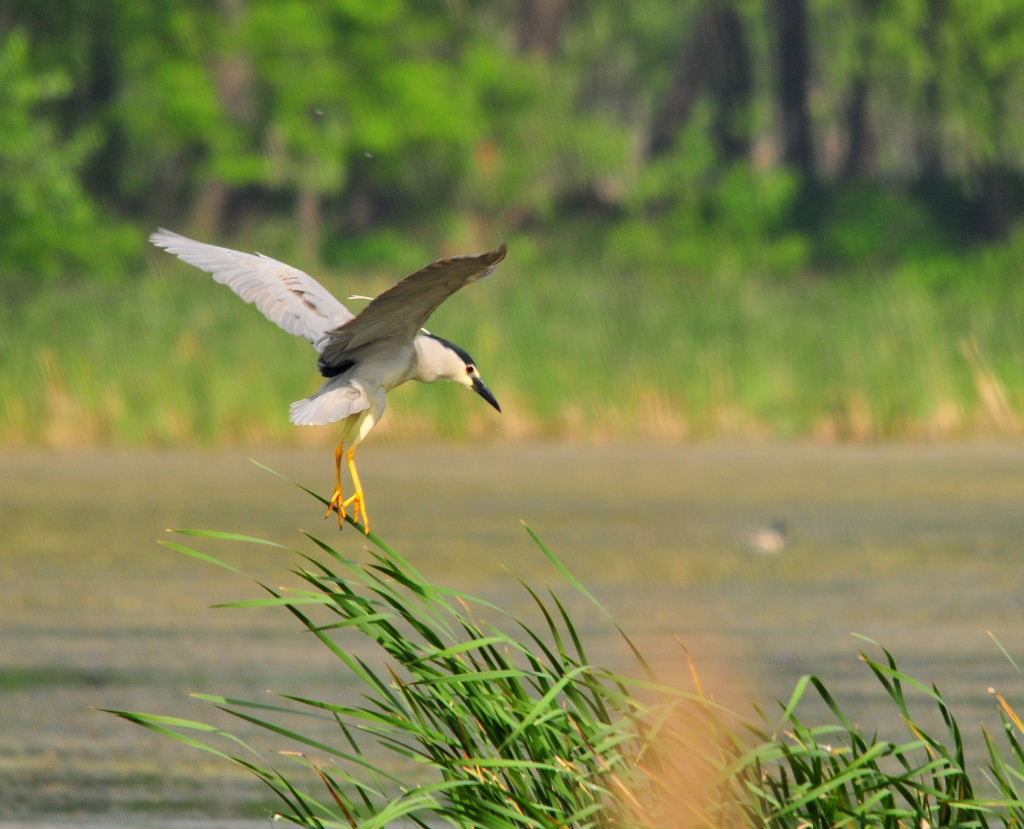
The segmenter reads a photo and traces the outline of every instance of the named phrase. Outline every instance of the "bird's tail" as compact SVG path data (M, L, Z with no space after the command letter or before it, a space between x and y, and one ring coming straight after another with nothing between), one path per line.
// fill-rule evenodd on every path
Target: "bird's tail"
M359 387L348 382L337 384L332 379L312 396L293 402L290 407L290 421L297 425L322 425L337 421L368 408L369 401L365 392Z

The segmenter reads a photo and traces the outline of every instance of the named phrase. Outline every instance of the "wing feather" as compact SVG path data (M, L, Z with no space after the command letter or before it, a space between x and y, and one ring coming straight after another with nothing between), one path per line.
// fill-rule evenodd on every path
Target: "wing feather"
M480 255L454 257L437 261L408 276L370 302L358 316L327 332L323 344L321 362L330 365L342 358L344 354L372 342L383 340L411 341L439 305L464 286L490 275L507 254L507 246L503 244L498 250Z
M306 338L320 350L326 333L353 319L352 313L316 280L301 270L262 254L250 254L196 241L168 230L160 229L149 237L149 241L212 275L214 280L229 287L246 302L254 304L267 318L289 333Z
M297 425L325 425L369 408L369 399L362 387L354 384L346 377L339 377L328 380L315 394L290 404L290 421Z

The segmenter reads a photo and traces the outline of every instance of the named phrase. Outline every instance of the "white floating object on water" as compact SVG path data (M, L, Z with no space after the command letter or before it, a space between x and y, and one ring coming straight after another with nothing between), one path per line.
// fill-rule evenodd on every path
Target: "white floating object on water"
M780 520L773 522L770 526L755 528L746 535L744 540L749 552L759 555L774 555L783 552L788 546L788 529L785 521Z

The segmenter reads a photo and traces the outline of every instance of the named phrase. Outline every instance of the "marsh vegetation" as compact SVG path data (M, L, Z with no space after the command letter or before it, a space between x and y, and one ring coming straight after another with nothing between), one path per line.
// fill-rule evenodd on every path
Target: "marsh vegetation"
M288 744L270 759L228 729L176 716L106 709L114 715L250 771L276 795L275 819L310 828L381 829L403 819L426 829L441 822L456 827L697 827L882 826L1007 827L1024 823L1024 723L1009 700L990 686L1002 723L998 734L981 731L988 757L976 772L955 714L936 685L924 683L900 671L891 653L868 640L872 653L859 653L907 731L895 740L876 726L860 726L817 676L802 676L781 710L746 719L721 704L705 684L683 645L678 659L691 673L686 688L664 683L627 633L616 627L636 661L637 676L613 671L592 661L571 615L557 592L518 582L536 606L536 621L511 617L496 604L427 580L415 566L373 534L367 560L356 562L313 533L303 533L316 551L301 553L293 573L300 585L275 587L256 581L263 596L219 605L223 607L285 609L335 658L360 690L355 696L316 698L281 691L259 699L196 693L197 699ZM606 613L590 592L528 526L527 534L571 589ZM180 536L287 548L274 542L223 531L177 530ZM170 548L242 576L240 568L177 541L168 541ZM808 724L803 698L813 691L832 715L822 724ZM937 710L944 726L936 731L911 709L922 701ZM325 507L329 501L306 490ZM994 642L1016 669L1012 656Z

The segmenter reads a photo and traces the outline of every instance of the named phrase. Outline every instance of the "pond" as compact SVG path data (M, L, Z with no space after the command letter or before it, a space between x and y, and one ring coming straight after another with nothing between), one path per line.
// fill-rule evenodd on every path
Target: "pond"
M532 605L516 578L558 590L580 621L593 661L635 673L628 650L603 614L574 592L523 532L525 520L583 581L670 681L685 681L684 643L716 697L747 712L751 701L769 709L805 673L819 674L855 719L883 730L899 725L857 652L876 649L851 634L863 634L892 649L906 672L939 685L971 734L980 721L997 722L989 685L1021 701L1024 681L986 632L991 631L1016 658L1024 658L1024 562L1024 447L1008 444L940 446L697 445L511 445L406 447L372 442L360 451L360 465L375 530L434 581L466 590L533 619ZM128 814L175 821L264 816L273 801L239 769L93 709L120 708L209 720L237 730L238 726L187 695L195 691L258 699L267 688L344 701L351 688L339 664L278 609L210 609L210 605L259 595L252 582L157 545L168 527L208 528L249 534L312 551L299 528L318 534L352 557L366 557L366 541L350 528L341 533L307 494L250 463L250 456L325 494L330 487L332 452L326 449L193 453L7 454L0 459L0 821L42 816L104 820ZM183 539L273 584L289 583L297 555L269 547ZM751 530L780 520L788 526L788 548L776 555L754 555L745 539ZM267 751L288 747L284 740L258 735L252 739Z

